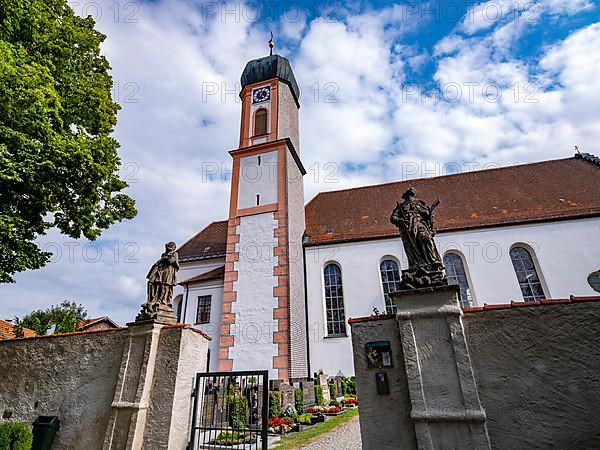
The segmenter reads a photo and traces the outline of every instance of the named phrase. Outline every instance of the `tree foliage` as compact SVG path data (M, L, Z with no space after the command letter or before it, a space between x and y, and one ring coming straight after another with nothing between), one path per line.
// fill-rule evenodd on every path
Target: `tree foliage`
M108 61L100 53L100 46L106 37L94 29L94 19L77 17L65 0L0 0L0 282L13 282L12 273L44 266L51 255L36 245L35 239L53 227L73 238L85 237L92 240L98 237L102 231L118 221L133 218L136 214L133 200L121 192L128 185L117 175L121 162L117 152L119 144L112 136L119 107L111 98L112 80Z
M44 310L36 310L27 315L22 318L15 318L14 332L17 337L23 337L23 328L28 328L34 331L40 336L46 335L50 329L54 326L54 334L73 332L77 330L77 322L83 320L87 317L87 310L81 305L66 300L57 306L52 306Z

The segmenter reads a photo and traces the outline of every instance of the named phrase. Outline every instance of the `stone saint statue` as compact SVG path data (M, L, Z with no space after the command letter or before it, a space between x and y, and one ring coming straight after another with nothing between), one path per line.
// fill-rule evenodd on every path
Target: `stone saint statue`
M165 245L165 252L161 255L160 259L153 264L147 276L147 290L148 297L146 303L142 305L142 308L135 321L156 319L163 315L172 315L173 290L177 283L176 278L176 274L179 269L178 253L176 251L176 243L170 242Z
M435 232L433 223L434 219L434 210L440 204L439 199L430 207L423 201L416 198L416 190L411 187L402 195L403 203L398 203L391 216L390 220L399 230L405 252L408 259L409 268L403 271L400 289L404 290L436 286L448 285L442 260L439 254L434 241Z

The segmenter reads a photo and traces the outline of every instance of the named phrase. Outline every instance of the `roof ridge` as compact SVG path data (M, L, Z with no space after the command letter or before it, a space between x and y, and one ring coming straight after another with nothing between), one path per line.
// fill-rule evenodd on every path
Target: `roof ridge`
M380 183L378 183L335 190L327 191L322 191L316 194L306 205L310 204L314 200L320 195L325 194L331 194L345 191L349 191L372 188L378 186L385 186L403 183L410 181L435 180L435 179L444 178L456 177L474 173L486 172L500 170L507 170L511 168L525 166L539 165L574 159L574 157L569 157L567 158L563 158L525 163L519 163L505 166L495 167L449 174L430 177L425 177ZM576 154L575 159L585 159L583 158L577 158Z

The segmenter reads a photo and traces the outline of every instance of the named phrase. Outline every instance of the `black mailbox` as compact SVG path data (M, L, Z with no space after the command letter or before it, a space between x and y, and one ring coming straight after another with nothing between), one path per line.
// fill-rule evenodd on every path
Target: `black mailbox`
M379 372L375 374L376 376L376 382L377 394L382 395L389 395L389 387L387 373L383 372Z

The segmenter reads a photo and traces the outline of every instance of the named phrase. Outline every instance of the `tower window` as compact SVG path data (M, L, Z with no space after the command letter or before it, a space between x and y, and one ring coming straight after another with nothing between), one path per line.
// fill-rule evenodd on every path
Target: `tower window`
M341 269L337 264L332 263L325 265L324 272L325 298L326 307L327 335L346 335L346 327L344 305L342 284Z
M530 252L525 247L515 247L510 250L510 255L522 293L524 301L538 301L544 299L545 297L544 291Z
M262 135L267 134L267 122L268 114L267 109L261 108L255 113L254 124L254 136L258 136Z
M256 205L259 206L260 204L260 196L258 193L256 196Z

